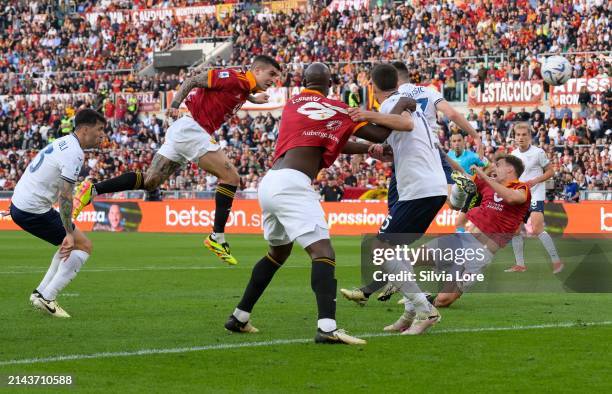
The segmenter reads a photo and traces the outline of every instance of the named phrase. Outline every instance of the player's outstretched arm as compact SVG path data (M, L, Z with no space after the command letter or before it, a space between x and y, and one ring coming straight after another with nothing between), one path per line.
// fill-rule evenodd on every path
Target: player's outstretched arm
M347 141L346 145L343 147L342 152L344 154L364 154L368 153L371 146L370 144L360 143L359 142Z
M497 194L501 198L511 205L517 205L525 203L527 199L527 189L518 189L518 190L509 188L496 181L495 179L486 175L482 168L474 165L471 168L479 178L486 182Z
M365 121L394 130L401 131L411 131L414 127L414 123L410 112L405 111L401 114L386 114L364 110L360 108L349 108L348 113L355 122L361 122ZM383 141L375 141L379 143Z
M378 143L384 142L391 133L390 129L370 123L368 123L358 129L353 135L371 142Z
M171 107L177 110L181 104L190 92L192 90L195 88L208 88L208 72L203 72L195 75L186 79L181 85L179 89L174 96Z
M60 187L59 200L58 198L60 218L66 232L66 236L64 239L60 248L60 257L63 259L67 258L74 247L74 240L73 233L74 229L72 221L73 201L73 194L74 184L64 180Z
M475 129L471 125L466 118L453 108L445 99L436 104L436 109L442 112L448 119L452 121L462 130L467 133L474 138L475 143L477 147L477 152L480 157L483 157L484 153L484 147L481 141L480 137Z

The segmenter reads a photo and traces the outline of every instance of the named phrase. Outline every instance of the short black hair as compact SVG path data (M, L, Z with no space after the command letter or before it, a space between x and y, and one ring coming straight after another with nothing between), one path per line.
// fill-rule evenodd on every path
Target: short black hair
M408 78L409 76L409 72L407 67L405 63L401 61L395 61L391 63L391 64L397 71L399 75L403 76L404 78Z
M372 80L376 87L383 91L389 91L397 89L398 79L398 72L392 65L388 64L378 64L373 68L371 72L371 76Z
M519 177L523 174L524 170L525 169L524 164L520 158L512 155L503 154L499 154L501 155L496 156L495 160L496 162L503 159L506 163L510 164L514 169L518 178Z
M74 121L75 128L84 125L94 125L98 123L102 123L106 124L106 120L104 116L99 112L89 108L85 108L78 111L76 114Z
M257 64L263 64L272 66L278 70L281 71L281 67L279 63L273 58L269 56L265 55L259 55L254 58L252 65L253 66Z

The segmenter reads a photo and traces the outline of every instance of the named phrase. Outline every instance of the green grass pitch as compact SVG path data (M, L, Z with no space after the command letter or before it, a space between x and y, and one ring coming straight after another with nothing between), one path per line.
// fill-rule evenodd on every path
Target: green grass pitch
M240 263L237 267L225 267L202 246L203 235L129 234L90 233L95 248L92 256L58 301L74 317L66 320L52 319L33 310L27 299L44 274L55 248L22 232L0 232L0 378L0 391L7 390L7 374L73 374L75 381L72 392L334 392L569 392L574 391L611 392L612 384L609 373L612 362L612 294L465 294L453 308L442 310L443 320L426 335L419 337L382 336L382 327L396 320L402 308L394 302L382 303L373 300L363 309L338 297L338 326L369 339L366 347L322 346L312 343L316 325L316 305L310 286L310 263L305 253L297 247L255 308L252 319L260 334L240 335L226 333L222 325L239 300L253 265L266 251L266 244L260 236L227 236ZM332 240L337 252L339 288L359 285L359 237L336 237ZM531 270L549 270L540 245L528 241L525 255ZM501 270L513 261L511 248L504 249L496 259L494 267ZM56 387L29 389L38 392L58 392Z

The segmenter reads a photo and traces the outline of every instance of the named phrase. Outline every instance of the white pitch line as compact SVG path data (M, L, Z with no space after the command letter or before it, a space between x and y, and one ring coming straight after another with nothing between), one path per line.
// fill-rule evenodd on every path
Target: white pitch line
M177 348L155 349L145 349L133 351L119 352L106 352L90 354L78 354L26 359L17 359L0 361L0 366L31 364L55 362L79 360L126 357L165 354L175 354L214 350L248 348L283 345L311 343L313 338L303 338L301 339L283 339L267 341L238 343L218 344L201 346ZM494 327L461 328L453 329L432 330L428 335L435 334L469 333L482 332L515 331L554 328L569 328L574 327L578 328L588 326L601 326L612 325L612 321L602 321L600 322L568 322L547 324L520 326ZM367 338L397 336L397 333L368 333L356 336L363 338Z
M125 268L121 267L102 269L84 269L80 271L81 273L92 272L112 272L135 271L155 271L178 270L207 270L228 269L232 270L241 269L252 269L252 266L248 266L243 266L238 267L218 266L187 267L176 266L158 267L145 267ZM0 275L7 275L30 274L43 273L47 272L47 269L39 269L41 270L17 271L0 271ZM310 266L300 266L290 265L283 268L299 268L303 269L307 268L310 269ZM349 266L353 268L358 266ZM348 266L340 266L343 267L350 267Z

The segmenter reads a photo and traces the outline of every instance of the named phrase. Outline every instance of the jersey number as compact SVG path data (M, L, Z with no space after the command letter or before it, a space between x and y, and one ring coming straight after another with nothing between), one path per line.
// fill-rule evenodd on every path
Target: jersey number
M32 164L30 167L30 172L34 172L38 170L42 164L44 160L46 154L49 154L53 152L54 148L52 144L50 144L44 151L40 152L40 158L36 164Z
M426 131L430 145L431 148L434 149L434 146L431 137L431 132L428 125L427 121L423 115L419 112L415 112L415 114L421 121Z
M415 100L420 107L421 111L424 112L425 112L426 109L428 104L428 98L420 98L416 100Z
M325 120L330 118L334 116L338 112L345 114L349 114L348 113L345 108L338 107L327 103L309 102L297 108L297 112L308 117L309 119L316 120Z

